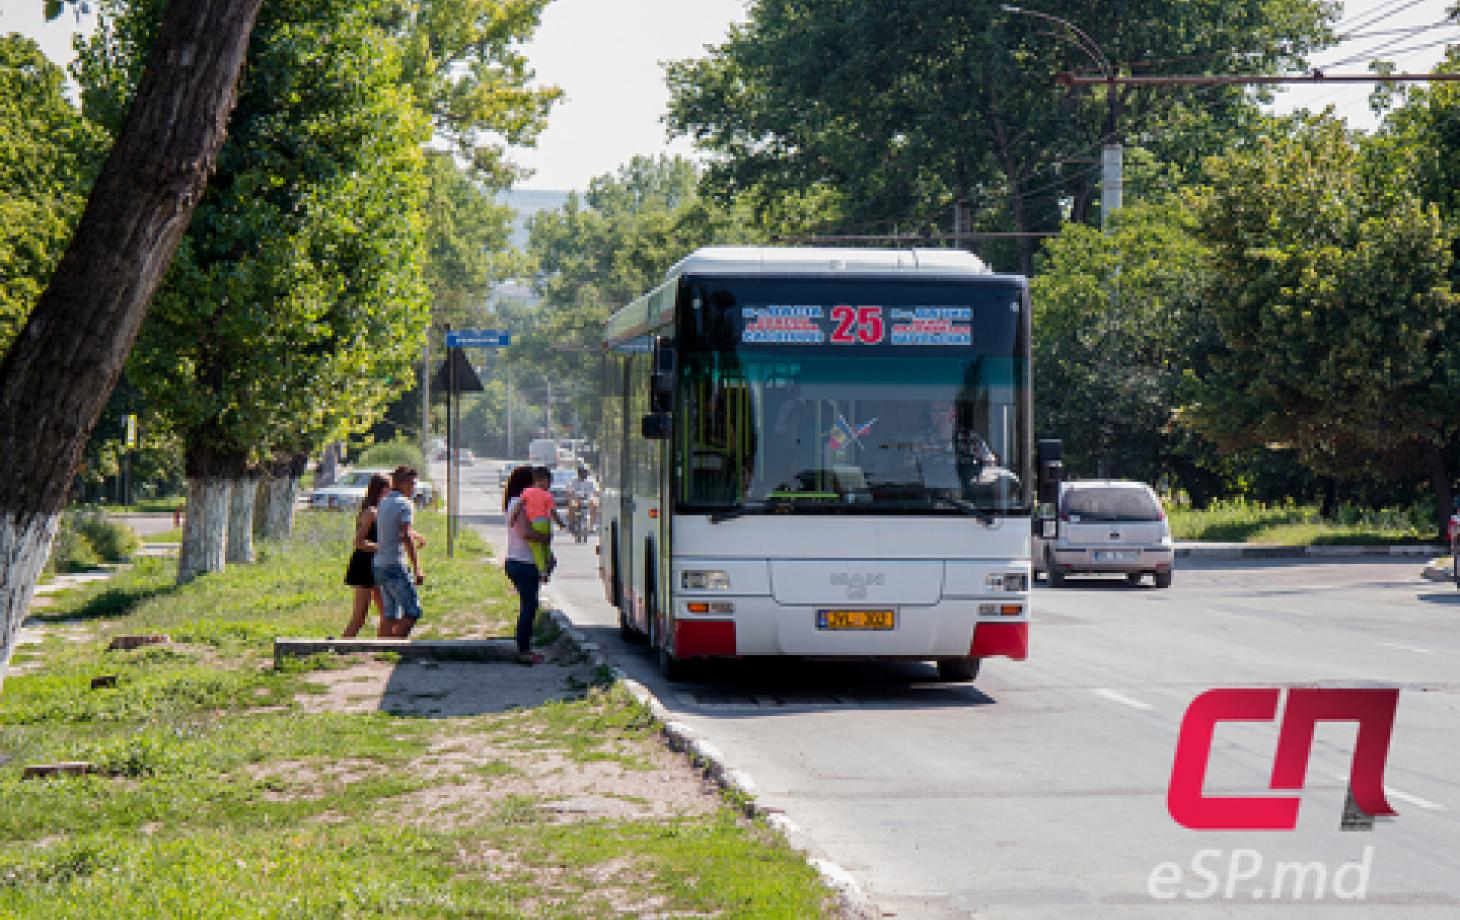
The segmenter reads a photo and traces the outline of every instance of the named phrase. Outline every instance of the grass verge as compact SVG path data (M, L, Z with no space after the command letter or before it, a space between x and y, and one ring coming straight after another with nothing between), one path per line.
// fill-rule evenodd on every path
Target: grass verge
M44 617L59 622L41 645L22 648L0 702L0 916L21 918L142 917L612 917L656 915L797 918L829 915L829 895L803 859L760 822L748 821L704 788L685 762L665 750L648 715L622 688L595 686L585 664L538 668L317 657L271 667L272 637L337 632L347 615L349 596L342 583L349 524L339 515L302 515L294 540L261 546L261 562L176 587L171 561L149 559L105 584L63 591ZM505 580L470 533L463 534L455 562L437 557L444 542L439 515L422 515L428 541L425 636L504 633L514 608ZM25 763L89 760L99 774L43 780L20 780ZM387 698L425 698L425 707L467 691L476 704L449 718L385 704ZM112 635L170 633L172 644L107 652ZM342 688L359 690L365 700L347 713L321 705ZM92 690L91 679L114 676L115 686Z
M1279 504L1270 505L1237 499L1215 503L1207 509L1167 508L1174 540L1183 540L1250 543L1272 545L1363 545L1418 544L1434 542L1433 524L1428 520L1429 510L1423 507L1375 510L1344 506L1331 518L1324 518L1316 505Z

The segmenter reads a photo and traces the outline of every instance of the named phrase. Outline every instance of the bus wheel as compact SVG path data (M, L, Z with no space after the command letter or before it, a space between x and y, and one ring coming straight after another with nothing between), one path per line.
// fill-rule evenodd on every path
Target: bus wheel
M939 680L947 682L965 682L975 680L979 672L981 659L969 657L938 659L936 663Z
M1050 587L1055 588L1059 588L1064 586L1066 581L1065 575L1056 567L1052 553L1046 553L1046 566L1047 580Z
M657 600L657 592L651 577L648 583L646 594L646 602L649 631L648 643L657 667L663 677L668 681L676 682L684 678L687 662L674 656L670 644L670 638L665 635L665 624L660 615Z
M624 641L631 642L639 642L643 640L643 634L633 626L624 610L620 609L618 613L619 634Z
M663 631L660 621L656 618L653 622L656 635L654 639L654 650L657 666L662 676L668 681L677 682L685 678L687 662L674 656L669 646L669 639L662 635Z

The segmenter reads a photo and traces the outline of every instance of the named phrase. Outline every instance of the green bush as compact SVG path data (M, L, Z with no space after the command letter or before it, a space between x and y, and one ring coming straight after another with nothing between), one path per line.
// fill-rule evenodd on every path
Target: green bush
M427 471L425 459L418 446L405 439L398 439L393 441L376 444L366 449L357 457L355 465L361 467L391 469L401 465L407 465L413 467L424 477Z
M96 555L102 560L108 562L121 562L129 558L141 546L141 541L130 528L122 524L107 520L100 512L88 511L79 513L76 517L75 528L90 544Z
M65 515L62 520L44 570L49 574L83 571L94 567L101 561L90 543L83 534L70 525L70 515Z
M103 562L119 562L127 560L141 546L141 541L131 529L122 524L107 520L100 512L93 510L69 511L63 515L46 567L46 573L85 571Z

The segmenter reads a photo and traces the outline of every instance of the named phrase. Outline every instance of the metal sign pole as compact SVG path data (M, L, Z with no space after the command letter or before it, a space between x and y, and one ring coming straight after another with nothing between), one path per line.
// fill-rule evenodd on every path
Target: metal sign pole
M448 425L447 478L448 496L447 551L448 557L454 557L454 537L456 513L458 502L458 483L456 477L458 448L456 442L459 437L456 421L455 405L458 389L456 375L455 353L458 349L449 346L446 350L448 373L448 403L447 407ZM449 324L446 331L450 335Z

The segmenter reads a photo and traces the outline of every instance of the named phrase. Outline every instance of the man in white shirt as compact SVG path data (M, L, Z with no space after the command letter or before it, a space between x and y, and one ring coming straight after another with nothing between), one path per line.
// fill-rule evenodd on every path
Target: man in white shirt
M414 510L412 499L418 474L410 466L399 466L391 475L392 489L380 502L377 513L377 547L372 564L375 583L381 590L383 602L382 616L391 630L392 638L407 638L422 614L417 587L424 583L424 573L417 557L417 549L424 541L412 526Z

